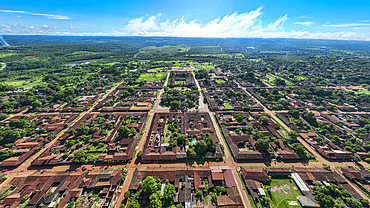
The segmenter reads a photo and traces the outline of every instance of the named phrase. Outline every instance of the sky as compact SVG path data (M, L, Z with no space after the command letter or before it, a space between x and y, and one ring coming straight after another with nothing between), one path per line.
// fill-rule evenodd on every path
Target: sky
M32 0L1 0L0 7L0 35L42 35L87 36L152 36L179 37L264 38L293 38L355 40L370 41L370 0L231 0L188 0L184 1L172 0L106 0L102 1L92 0Z

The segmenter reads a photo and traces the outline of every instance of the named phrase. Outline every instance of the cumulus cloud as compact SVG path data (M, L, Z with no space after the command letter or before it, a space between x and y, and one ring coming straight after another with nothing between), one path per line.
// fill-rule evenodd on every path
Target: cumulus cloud
M26 24L22 22L19 23L3 24L0 26L0 31L5 33L22 34L49 34L55 32L59 29L59 27L45 24L44 25L32 24Z
M180 19L161 21L160 17L160 13L156 15L142 17L131 20L125 28L125 33L128 35L138 36L136 35L147 36L164 36L187 37L247 37L252 34L264 32L271 32L283 29L283 24L288 19L287 15L279 18L274 22L266 25L268 26L263 27L261 19L262 13L262 7L248 13L234 13L230 15L227 15L221 18L216 18L205 24L200 23L196 19L188 22L184 21L184 17Z
M368 23L350 23L346 24L333 24L323 25L321 26L328 27L370 27L370 24Z
M297 24L306 26L310 26L315 22L294 22L294 24Z
M0 12L9 13L14 13L25 14L37 16L43 16L49 19L60 19L64 20L67 19L71 19L70 17L61 15L46 14L34 13L23 11L6 10L0 10Z
M300 31L286 31L283 26L288 20L288 14L282 16L271 22L263 22L262 19L263 14L262 7L252 11L244 13L235 13L221 17L216 18L208 22L203 23L196 19L187 22L184 17L177 19L167 20L162 17L161 13L154 15L148 15L133 19L130 21L118 31L114 31L94 32L88 32L78 33L74 32L74 26L66 27L60 27L48 25L29 25L22 23L14 24L4 24L0 25L0 33L9 34L48 34L68 36L139 36L162 37L196 37L235 38L286 38L309 39L324 39L347 40L357 40L370 41L370 33L360 33L344 31L342 32L309 32L304 30ZM370 23L352 23L354 24L322 25L325 27L364 27L370 26ZM303 21L299 22L293 22L293 24L297 24L309 26L315 23L308 21ZM80 25L95 26L90 24L80 23Z

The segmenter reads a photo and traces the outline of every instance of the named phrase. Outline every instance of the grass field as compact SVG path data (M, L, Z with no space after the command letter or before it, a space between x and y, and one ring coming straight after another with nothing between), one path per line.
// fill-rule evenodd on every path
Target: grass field
M186 81L175 81L175 85L186 85Z
M308 78L301 76L295 76L294 78L297 80L306 80Z
M33 80L20 80L4 81L3 83L17 87L31 87L41 84L42 79L40 78L41 79Z
M214 80L217 84L221 84L227 82L223 79L216 79Z
M105 65L111 66L119 63L121 62L110 62L112 63L108 63Z
M0 58L13 55L16 53L0 53Z
M150 81L158 81L165 80L165 79L167 75L167 73L144 73L146 74L141 74L141 77L140 75L139 80Z
M277 78L281 78L279 79L285 80L286 85L289 86L293 86L293 83L285 79L278 76L274 75L270 73L269 73L265 75L267 76L266 77L270 79L266 80L263 81L267 82L270 85L274 86L275 84L275 79Z
M350 92L354 92L356 94L361 94L370 95L370 91L366 90L360 89L356 91L351 89L343 89L346 91Z
M226 109L233 109L233 106L228 102L226 102L223 104Z
M277 208L286 208L293 207L288 204L288 201L294 201L298 203L298 206L293 206L296 207L301 207L297 199L297 196L302 196L301 192L300 191L293 180L294 179L272 179L270 185L269 182L263 182L264 187L267 189L267 187L271 187L271 192L267 192L267 196L271 199L272 199L274 206L272 207Z

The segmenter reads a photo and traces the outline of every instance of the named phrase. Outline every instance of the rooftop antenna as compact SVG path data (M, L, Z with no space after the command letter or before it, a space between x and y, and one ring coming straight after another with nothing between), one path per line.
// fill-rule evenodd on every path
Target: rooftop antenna
M4 46L10 46L4 39L1 35L0 37L0 41L3 47Z

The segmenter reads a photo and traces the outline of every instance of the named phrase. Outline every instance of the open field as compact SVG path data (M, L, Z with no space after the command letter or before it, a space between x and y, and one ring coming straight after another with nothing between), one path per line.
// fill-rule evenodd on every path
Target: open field
M278 76L274 75L270 73L266 74L266 77L270 79L265 79L265 83L266 82L270 85L274 86L275 84L275 80L276 78L280 78L280 79L284 80L287 86L293 86L293 83L285 79Z
M370 95L370 91L362 89L355 90L349 89L343 89L346 91L350 92L354 92L356 94L361 94Z
M167 73L147 73L145 74L141 74L139 80L150 81L160 81L165 79L167 75Z
M41 84L42 79L37 79L35 80L18 80L6 81L3 83L17 87L31 87Z
M297 199L297 196L302 196L302 195L298 188L293 180L294 179L273 179L269 182L262 182L266 190L268 186L272 188L270 192L266 192L268 197L272 200L274 205L273 207L276 208L286 208L293 207L288 204L289 201L294 201L298 203L298 206L293 206L296 207L301 207Z
M227 82L223 79L215 79L215 81L217 84L221 84Z
M7 57L5 56L10 56L15 54L17 53L0 53L0 58Z

